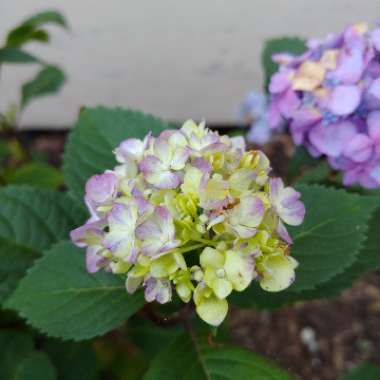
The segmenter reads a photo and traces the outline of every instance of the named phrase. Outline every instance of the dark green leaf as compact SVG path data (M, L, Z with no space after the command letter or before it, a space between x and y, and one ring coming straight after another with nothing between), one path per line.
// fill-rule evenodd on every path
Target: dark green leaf
M45 190L26 187L9 186L0 190L0 259L1 263L0 270L0 302L4 300L17 284L20 278L24 275L26 270L40 254L44 250L63 238L67 238L69 231L84 221L85 217L83 210L77 207L75 203L66 195Z
M67 28L67 23L63 15L59 11L51 10L47 10L49 11L44 11L37 14L23 21L22 25L28 25L32 26L37 27L47 24L54 24L62 27Z
M344 191L315 185L310 186L300 185L296 188L301 192L306 208L306 216L302 225L298 227L288 228L295 242L292 248L292 255L301 263L297 271L297 279L291 288L294 291L310 289L327 281L351 266L362 248L366 238L367 224L376 207L375 202L370 202L356 194L350 194Z
M162 346L166 346L168 344L183 331L183 327L181 325L167 326L158 326L150 321L138 317L134 317L128 320L127 331L128 336L133 342L143 353L148 359L153 358L161 350ZM160 345L155 344L160 341Z
M288 178L293 181L295 178L300 177L303 171L309 167L315 166L318 162L318 160L314 159L308 152L304 147L300 146L296 148L294 153L288 164Z
M18 64L41 63L39 59L32 55L24 51L17 48L1 48L0 51L0 64L8 63L17 64Z
M329 176L331 172L331 169L327 163L328 162L319 162L318 164L304 171L301 176L297 181L298 185L303 183L305 184L322 183L327 181Z
M28 42L35 41L43 42L47 42L49 38L47 32L39 28L47 24L54 24L66 28L67 24L65 19L61 13L56 11L44 11L33 16L25 20L18 26L10 31L8 34L6 42L6 47L18 47Z
M0 333L0 379L11 379L16 371L19 364L20 359L26 357L33 352L34 348L33 345L33 341L31 337L25 333L17 331L9 330L1 330Z
M92 349L90 344L86 343L67 342L63 342L59 340L51 339L44 343L43 348L48 354L58 373L59 379L66 380L93 380L97 379L97 365L95 353Z
M335 213L339 219L327 234L322 230L317 229L313 230L314 237L310 236L310 245L315 238L315 246L311 249L307 249L307 240L299 247L296 239L292 254L296 257L300 264L296 271L296 283L288 289L278 293L271 293L265 292L255 283L244 292L234 295L233 302L238 305L244 307L257 306L263 308L273 308L296 301L335 296L344 289L351 286L355 280L367 272L380 266L380 252L378 248L378 237L380 233L380 211L376 210L380 205L377 197L363 197L346 193L342 190L335 190L314 186L309 187L303 186L298 190L302 191L307 211L317 215L317 209L321 208L324 203L323 198L330 201L331 215ZM300 291L299 288L305 288L309 286L308 277L316 284L312 289ZM340 272L327 279L323 271L331 274L336 270ZM346 216L339 211L347 203ZM340 227L343 232L341 237L335 236ZM344 242L345 231L351 235ZM368 231L366 225L366 218L370 219ZM352 261L350 265L345 265L351 256ZM304 281L296 288L297 281ZM316 282L321 273L320 283ZM326 199L325 192L330 193ZM354 212L354 203L357 211ZM326 215L326 221L330 216ZM308 258L308 254L313 256Z
M51 362L48 356L43 352L39 352L35 351L30 354L25 358L19 361L17 368L13 375L10 379L25 380L53 380L57 379L56 371ZM15 358L16 361L18 358Z
M80 115L75 128L71 134L65 150L64 161L64 171L65 181L70 190L70 194L77 199L83 200L85 183L89 177L95 174L114 167L116 163L112 150L116 147L125 139L133 137L142 138L150 131L155 135L168 128L176 128L172 125L164 122L152 116L135 111L118 109L110 109L99 107L94 109L85 109Z
M133 296L127 294L123 279L112 274L101 271L95 274L91 274L86 271L83 250L77 248L70 242L61 242L55 246L40 259L35 264L21 281L16 290L6 302L6 306L17 311L32 325L48 335L67 339L82 340L101 335L118 326L141 307L144 303L142 295L139 291Z
M36 41L40 42L45 43L49 41L49 36L47 32L41 29L36 29L32 26L22 25L11 32L8 36L6 44L6 47L11 48L21 47L24 44L28 42Z
M339 378L341 380L380 380L380 367L368 363L364 363L362 364L345 375Z
M278 66L272 59L272 55L278 53L288 53L298 55L303 53L306 49L305 41L297 37L284 37L282 38L277 38L266 41L264 47L261 58L263 67L265 80L264 85L264 90L267 91L270 79L274 73L278 70Z
M186 334L181 336L166 348L161 351L153 361L151 366L142 380L173 380L182 379L213 380L287 380L294 379L286 372L278 368L270 362L251 352L239 348L229 347L224 347L219 345L211 346L207 344L205 340L196 338Z
M29 185L37 187L55 190L59 188L63 183L63 175L59 170L52 166L46 163L40 162L32 162L23 165L16 169L11 171L6 177L6 179L9 184L20 185Z
M65 81L65 76L63 72L59 67L53 66L45 66L37 75L36 77L22 86L22 99L21 103L23 108L33 99L37 97L45 96L49 94L53 94L59 91L63 85Z

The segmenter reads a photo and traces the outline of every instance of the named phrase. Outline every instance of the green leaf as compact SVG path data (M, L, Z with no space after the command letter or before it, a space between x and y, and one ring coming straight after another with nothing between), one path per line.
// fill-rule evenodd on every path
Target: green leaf
M0 48L0 64L6 63L19 64L41 63L39 59L32 55L20 49L16 48Z
M327 163L327 162L323 161L303 172L301 176L297 181L298 184L305 184L322 183L329 179L328 178L331 172L331 169Z
M301 147L297 147L293 155L288 164L288 178L291 180L300 176L303 171L308 167L314 166L319 161L312 157L304 147L300 146Z
M26 270L43 251L63 238L67 238L69 231L86 219L83 209L78 207L67 195L50 191L28 187L9 186L0 190L0 259L1 263L0 270L0 303L4 300L15 287L20 279L24 275Z
M6 177L6 179L9 184L20 185L29 185L37 187L55 190L63 185L63 176L61 172L54 167L46 163L40 162L30 162L32 163L27 163L16 169L11 171Z
M36 352L38 351L32 353L28 356L19 362L19 364L12 378L19 380L53 380L57 379L56 371L51 362L48 356L43 352Z
M36 40L42 42L48 42L48 35L44 30L38 29L42 26L48 24L54 24L62 27L67 28L67 24L65 19L61 13L56 11L44 11L33 16L25 20L18 26L9 32L7 37L6 46L9 47L18 47L28 42Z
M270 362L251 352L239 348L231 347L224 347L219 345L209 346L204 339L199 340L185 333L166 348L161 351L153 361L151 366L142 380L178 380L176 379L219 380L223 379L228 380L285 380L294 379L286 372L276 367Z
M270 79L274 73L278 70L278 66L272 59L272 55L278 53L288 53L296 55L302 54L306 49L305 40L301 39L297 37L284 37L282 38L277 38L266 41L262 53L261 59L264 72L265 81L264 90L267 91Z
M28 25L32 26L37 27L41 26L45 24L54 24L60 26L64 28L67 28L67 23L63 15L59 11L53 10L48 10L39 13L23 21L22 25Z
M22 99L21 104L24 108L32 99L43 96L56 93L60 90L63 85L65 81L65 76L63 72L59 67L55 66L46 66L40 70L36 77L22 86Z
M183 331L182 325L166 326L158 326L157 324L153 324L150 320L144 319L137 317L132 317L127 324L127 332L128 336L133 342L143 353L148 359L153 358L161 349L161 347L168 344ZM155 343L160 341L160 347Z
M365 273L380 266L380 252L378 248L378 237L380 233L380 210L376 210L380 205L377 197L363 197L340 190L327 189L320 186L309 186L303 185L298 187L306 206L307 213L304 227L293 229L294 238L295 242L291 253L299 262L299 266L296 270L296 281L291 287L284 291L277 293L269 293L264 291L256 284L251 285L246 291L234 295L232 299L234 304L244 307L274 308L297 301L335 296L344 289L351 286L353 282ZM321 224L335 216L337 220L332 224ZM304 228L311 229L311 234L304 236ZM321 227L312 229L313 222ZM302 237L297 239L297 234Z
M86 109L81 112L75 128L71 134L65 150L63 167L65 180L72 196L79 200L83 199L85 183L89 177L104 170L113 168L116 164L114 156L112 152L123 140L131 137L142 138L150 131L155 135L168 128L175 128L174 126L152 116L135 111L118 109L109 109L102 107L91 109Z
M34 41L45 43L49 42L49 34L45 30L41 29L35 29L35 27L26 25L22 25L11 31L7 38L6 47L13 48L20 47L26 43Z
M123 279L112 274L101 271L95 274L91 274L86 271L83 251L77 248L70 242L61 242L55 246L40 259L35 264L21 281L17 288L7 301L5 306L15 310L31 324L42 332L48 335L65 339L82 340L101 335L118 326L145 304L141 292L138 292L132 296L127 294Z
M368 222L377 205L367 199L355 194L350 194L343 190L337 190L315 185L300 185L296 187L301 193L306 207L306 216L302 226L289 228L294 241L292 249L292 254L300 263L297 273L297 279L291 288L294 291L312 289L316 286L327 281L352 265L363 246L366 236Z
M0 333L0 379L11 379L17 368L19 364L20 358L26 357L34 350L32 338L27 334L22 332L10 330L1 330Z
M339 378L341 380L380 380L380 367L367 363L363 363L345 375Z
M48 339L48 341L43 344L43 349L48 353L51 360L57 370L60 379L65 380L75 380L79 379L84 380L97 380L97 363L95 354L90 344L86 343L67 342L63 342L59 340L52 339Z

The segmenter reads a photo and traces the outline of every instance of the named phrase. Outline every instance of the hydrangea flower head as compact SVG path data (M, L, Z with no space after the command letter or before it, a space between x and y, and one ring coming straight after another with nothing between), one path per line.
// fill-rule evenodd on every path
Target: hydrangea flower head
M193 301L199 316L209 324L217 326L224 320L228 309L228 297L233 291L242 292L254 281L258 281L264 290L275 292L285 289L294 281L297 262L290 255L290 246L292 242L284 224L299 225L303 221L305 209L298 192L285 186L280 178L269 178L270 166L268 158L261 151L246 151L243 138L230 138L211 131L202 123L198 125L188 120L179 130L166 130L156 138L149 135L143 140L131 139L122 142L114 152L118 165L112 169L92 177L87 182L85 200L91 216L86 224L72 231L71 238L78 247L86 247L87 270L92 273L102 269L125 277L127 292L132 293L143 286L147 303L154 301L162 304L171 301L176 294L184 303Z
M276 128L287 122L295 144L303 144L314 157L326 155L332 168L343 171L343 179L345 186L357 183L366 188L380 188L380 27L371 31L366 24L357 24L349 27L339 34L327 36L324 40L308 40L308 50L300 56L292 56L288 54L277 54L272 57L280 66L278 71L271 79L269 87L271 98L268 114L270 126Z

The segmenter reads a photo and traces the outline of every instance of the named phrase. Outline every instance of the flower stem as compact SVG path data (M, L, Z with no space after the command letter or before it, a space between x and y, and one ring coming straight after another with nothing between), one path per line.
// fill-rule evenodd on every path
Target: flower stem
M191 240L202 243L205 245L210 245L214 247L219 243L211 240L210 240L199 238L194 239L194 238Z

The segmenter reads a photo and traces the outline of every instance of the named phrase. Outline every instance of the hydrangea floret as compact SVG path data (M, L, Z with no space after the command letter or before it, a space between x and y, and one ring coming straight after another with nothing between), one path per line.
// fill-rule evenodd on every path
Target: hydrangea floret
M272 57L280 66L278 71L271 79L269 87L271 98L268 117L270 125L275 128L287 122L295 144L304 145L313 157L327 156L329 164L334 169L343 171L343 181L346 186L357 183L366 188L380 188L380 26L371 31L366 24L356 24L346 28L341 34L332 34L321 40L312 39L307 42L308 51L298 57L287 54L277 54Z
M211 325L217 326L224 320L228 309L227 297L234 291L243 292L255 279L265 291L277 292L285 289L294 281L297 261L290 256L291 238L284 224L295 226L302 223L306 211L299 193L290 187L285 187L280 178L269 178L270 162L261 151L246 151L243 138L229 138L207 129L204 123L198 125L188 120L179 130L165 130L156 138L149 134L144 140L130 139L124 141L114 151L118 166L90 178L86 185L85 201L91 215L90 219L82 226L72 231L71 238L78 247L86 247L87 270L92 273L101 269L126 277L126 291L133 293L140 287L144 288L146 301L164 304L172 300L175 294L185 303L194 301L199 317Z

